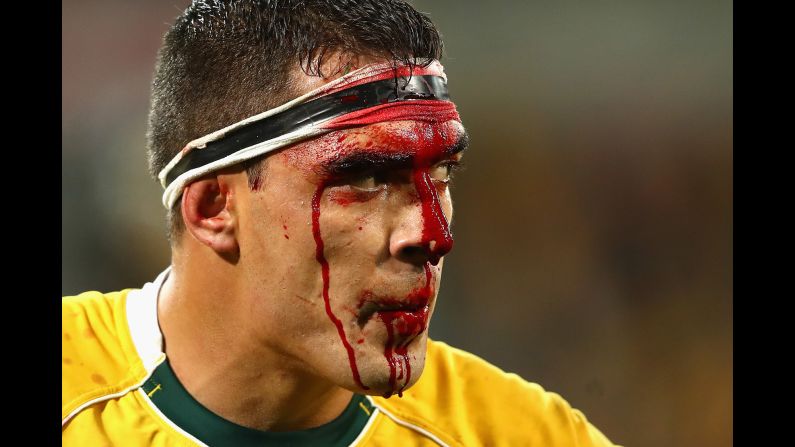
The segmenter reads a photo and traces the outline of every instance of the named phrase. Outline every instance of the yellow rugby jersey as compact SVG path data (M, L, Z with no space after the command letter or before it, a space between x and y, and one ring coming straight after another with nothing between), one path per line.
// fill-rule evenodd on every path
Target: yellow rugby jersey
M305 431L285 433L263 432L239 426L212 413L192 398L176 379L162 350L162 335L159 330L156 307L159 289L167 274L167 269L152 283L147 283L143 288L110 293L88 292L62 300L63 335L62 344L62 441L64 446L242 446L257 445L432 446L614 446L609 440L561 397L515 375L506 373L476 356L436 341L429 340L425 368L420 380L400 397L389 398L355 395L343 414L329 424Z

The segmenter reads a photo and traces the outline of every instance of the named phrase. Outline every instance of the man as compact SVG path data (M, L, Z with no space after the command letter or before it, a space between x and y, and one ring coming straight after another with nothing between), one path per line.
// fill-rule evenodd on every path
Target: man
M63 440L65 445L613 445L563 399L460 350L427 339L427 327L436 303L444 256L452 249L450 180L469 139L447 91L446 77L440 62L442 43L431 21L402 1L209 1L195 1L167 32L155 72L149 134L150 165L165 189L163 200L169 213L172 265L144 288L105 294L89 292L63 300Z

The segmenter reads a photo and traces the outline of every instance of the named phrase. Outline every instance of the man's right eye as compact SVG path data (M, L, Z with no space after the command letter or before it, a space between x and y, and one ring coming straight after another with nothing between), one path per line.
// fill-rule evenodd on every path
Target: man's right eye
M364 191L375 191L382 187L383 182L378 179L375 174L371 173L369 174L365 174L351 179L346 183L352 187Z

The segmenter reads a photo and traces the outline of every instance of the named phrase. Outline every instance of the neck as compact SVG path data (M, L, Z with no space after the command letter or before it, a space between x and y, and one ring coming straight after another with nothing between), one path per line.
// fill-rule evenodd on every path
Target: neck
M199 402L212 412L236 424L255 429L270 431L294 431L316 427L331 421L341 414L351 399L353 393L311 374L296 360L257 343L240 327L234 311L248 308L235 302L241 298L234 288L228 287L235 273L233 265L210 260L213 265L196 265L197 257L191 259L193 269L185 269L176 258L171 272L161 289L158 301L158 318L165 345L165 351L174 372L187 391Z

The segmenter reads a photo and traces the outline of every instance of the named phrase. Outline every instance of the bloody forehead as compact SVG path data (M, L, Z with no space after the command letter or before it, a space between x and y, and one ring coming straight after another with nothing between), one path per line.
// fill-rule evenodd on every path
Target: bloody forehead
M431 154L423 163L432 164L451 157L467 148L469 140L468 132L457 122L435 123L402 121L379 124L333 132L310 142L302 143L299 150L285 152L291 163L311 169L319 173L334 175L371 168L405 167L415 164L418 153Z

